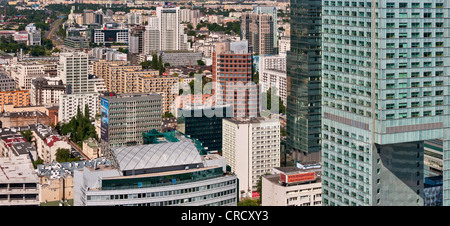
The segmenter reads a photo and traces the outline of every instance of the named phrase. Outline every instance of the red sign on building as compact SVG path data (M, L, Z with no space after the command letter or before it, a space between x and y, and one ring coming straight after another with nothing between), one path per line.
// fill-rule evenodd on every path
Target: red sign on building
M306 181L315 180L315 172L304 172L306 173L301 173L289 175L286 175L282 173L280 173L280 180L286 183L299 182Z

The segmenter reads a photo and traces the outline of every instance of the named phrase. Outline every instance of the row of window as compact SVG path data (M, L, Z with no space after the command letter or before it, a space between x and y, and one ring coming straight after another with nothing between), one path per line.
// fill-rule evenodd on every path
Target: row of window
M443 8L444 6L443 2L437 3L439 2L433 3L423 3L423 5L419 2L408 3L406 2L399 2L394 1L392 2L386 2L386 8L397 8L395 7L402 8ZM370 7L372 6L371 2L367 2L361 1L358 2L354 1L351 2L347 0L346 1L342 0L340 1L325 1L323 2L323 6L341 6L362 7ZM379 6L378 1L375 6L378 8Z
M155 202L150 202L146 205L153 206L166 206L182 204L191 203L197 202L210 199L214 199L220 197L225 196L236 193L236 189L232 189L224 191L223 191L210 194L187 198L177 199L165 201ZM99 198L106 198L109 196L89 196L88 195L87 200L103 200L101 199L96 199ZM120 196L119 199L126 199L133 198L128 195L117 195ZM114 199L116 198L114 195ZM111 199L107 199L105 200L109 200Z

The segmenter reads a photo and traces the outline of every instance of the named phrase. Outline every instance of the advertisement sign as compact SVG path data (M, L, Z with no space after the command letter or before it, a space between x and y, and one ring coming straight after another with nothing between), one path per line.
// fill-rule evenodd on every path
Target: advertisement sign
M107 99L103 98L101 98L101 139L107 142L108 142L108 138L109 116L109 102Z
M299 182L306 181L315 180L315 172L304 172L306 173L302 173L290 175L286 175L282 173L280 175L280 180L286 183Z

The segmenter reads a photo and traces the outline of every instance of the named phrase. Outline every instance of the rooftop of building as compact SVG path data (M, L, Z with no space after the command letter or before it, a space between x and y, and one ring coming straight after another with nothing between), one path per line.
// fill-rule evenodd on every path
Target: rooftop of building
M274 119L273 119L269 117L264 117L261 116L257 117L241 117L225 118L223 119L229 121L235 124L241 124L258 123L264 122L279 121Z
M38 183L39 181L37 174L33 167L32 162L29 155L19 155L21 156L4 157L0 159L0 181L3 183L27 183L34 182Z
M110 166L110 162L105 158L98 158L96 159L83 161L67 162L57 162L55 161L51 163L45 164L41 164L37 166L37 170L38 176L47 176L51 178L58 178L62 177L73 176L75 170L80 169L86 167L92 167L96 168L97 167Z
M111 148L111 150L114 154L120 169L123 171L131 170L155 168L166 167L178 165L195 164L202 162L198 151L193 142L187 141L179 141L177 142L165 142L143 145L131 146L115 148Z
M294 166L290 167L274 167L274 174L266 175L262 176L269 181L274 184L277 184L281 186L291 186L296 185L307 184L313 182L321 182L321 169L319 164L314 164L307 168L299 168ZM295 181L286 183L281 180L281 178L280 174L284 174L286 177L291 176L293 176L302 174L306 174L308 173L314 173L314 179L308 178L304 180Z
M100 143L96 140L92 138L90 138L88 139L84 141L83 140L83 144L85 144L92 148L96 148L100 146Z
M32 151L34 151L36 150L34 146L30 145L32 144L28 142L22 142L18 143L13 143L11 146L16 156L20 155L24 155L28 154Z
M124 94L108 95L101 98L109 99L107 100L112 102L116 101L119 102L124 101L133 100L133 101L139 98L141 98L145 99L148 97L154 97L158 98L159 97L163 97L159 94L155 93L122 93Z
M35 115L30 113L33 112L37 111L42 113L46 111L47 108L44 106L24 106L18 107L20 106L15 106L12 104L8 104L10 105L4 105L4 111L10 113L27 112L29 112L24 114L29 115L29 114L33 115ZM12 114L3 114L3 116L9 116ZM13 114L11 115L15 116L18 114Z

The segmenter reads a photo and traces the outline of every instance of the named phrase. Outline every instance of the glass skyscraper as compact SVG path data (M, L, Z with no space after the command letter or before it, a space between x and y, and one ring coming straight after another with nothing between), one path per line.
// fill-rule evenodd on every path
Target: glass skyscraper
M435 139L444 139L444 205L449 204L448 186L448 165L449 133L447 128L449 123L448 74L449 59L448 46L448 1L440 0L322 0L322 161L323 205L423 205L423 158L424 140Z
M287 151L292 153L294 160L300 162L320 161L321 94L321 0L291 0L291 48L287 55L287 106L286 110L287 128L287 140L286 145Z

